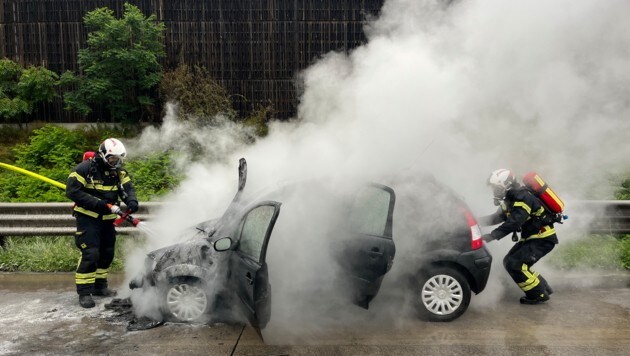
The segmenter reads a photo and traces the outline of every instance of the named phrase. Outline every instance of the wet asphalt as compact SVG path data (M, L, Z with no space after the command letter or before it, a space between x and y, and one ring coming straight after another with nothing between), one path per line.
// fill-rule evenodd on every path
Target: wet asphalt
M190 355L574 355L630 355L630 279L628 274L612 275L602 279L603 283L578 285L557 283L551 302L544 305L530 306L518 304L518 296L508 293L493 301L473 297L471 308L460 318L450 323L428 323L411 318L403 320L366 319L362 324L345 325L340 322L334 327L310 328L307 334L296 336L290 325L278 326L263 331L264 342L252 328L239 325L197 325L168 323L153 329L141 331L127 331L128 318L103 308L112 298L97 299L97 308L83 310L78 305L71 274L22 274L2 273L0 279L0 355L59 355L63 354L118 355L136 354L149 355L185 354ZM122 282L122 278L114 276L110 283ZM379 303L388 303L385 295ZM374 309L380 304L375 300Z

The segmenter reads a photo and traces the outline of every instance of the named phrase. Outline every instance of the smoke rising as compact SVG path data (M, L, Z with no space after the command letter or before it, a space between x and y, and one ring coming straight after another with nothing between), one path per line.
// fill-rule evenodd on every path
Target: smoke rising
M299 75L304 87L296 120L271 124L269 136L251 145L244 144L246 135L226 120L214 127L197 129L177 121L174 112L167 114L163 128L146 131L136 145L139 153L166 147L181 150L181 166L188 176L156 220L159 237L150 241L153 248L177 241L178 231L200 221L220 216L236 190L236 168L239 157L246 157L249 167L247 190L252 191L287 180L297 180L330 175L358 175L368 180L379 175L427 171L464 197L475 214L485 215L495 211L485 181L492 169L510 168L520 176L533 169L541 174L567 204L569 215L572 200L610 197L610 176L629 170L630 158L625 148L630 132L630 23L624 19L630 8L626 1L612 0L604 3L580 1L459 1L446 5L443 1L387 0L379 16L366 26L369 42L347 53L329 53ZM298 236L300 224L296 217L294 226L287 226L293 239L270 241L268 262L273 293L272 320L268 332L271 341L303 341L343 319L351 325L372 318L400 319L409 311L389 306L376 311L335 308L336 298L322 299L316 294L336 272L323 252L327 243L308 233ZM489 247L496 261L487 290L472 300L489 305L502 294L503 284L513 290L512 282L499 282L506 274L499 262L510 246L509 237ZM209 160L190 164L185 147L203 151ZM394 226L394 241L403 245L412 243ZM570 226L559 226L560 241L573 233ZM396 259L392 272L399 267Z

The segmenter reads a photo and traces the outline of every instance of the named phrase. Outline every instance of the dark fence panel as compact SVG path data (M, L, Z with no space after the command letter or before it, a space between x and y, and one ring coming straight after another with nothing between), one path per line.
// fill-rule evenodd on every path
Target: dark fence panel
M234 95L235 107L242 114L246 114L260 105L272 104L281 119L293 117L297 105L296 74L314 61L319 56L330 51L347 51L365 41L363 26L367 15L377 14L385 0L126 0L0 0L0 57L6 57L25 65L43 65L58 73L68 70L78 72L77 56L79 49L85 47L87 33L82 21L86 13L100 7L108 7L121 17L125 1L138 6L146 15L153 14L166 25L165 41L166 55L162 63L166 70L174 69L182 60L186 64L203 66ZM59 98L55 103L43 105L46 109L38 112L38 120L75 123L84 119L107 121L108 114L99 108L88 118L80 118L65 111Z

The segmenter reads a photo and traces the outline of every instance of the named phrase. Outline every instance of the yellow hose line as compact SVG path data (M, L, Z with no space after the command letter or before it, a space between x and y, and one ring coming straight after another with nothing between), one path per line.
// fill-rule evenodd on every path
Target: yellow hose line
M46 177L30 171L14 166L0 162L0 167L20 173L43 181L53 185L59 188L64 190L66 189L66 185Z

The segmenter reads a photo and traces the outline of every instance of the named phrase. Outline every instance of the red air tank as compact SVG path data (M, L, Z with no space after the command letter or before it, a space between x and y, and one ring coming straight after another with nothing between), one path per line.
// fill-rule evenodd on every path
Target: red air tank
M529 172L522 178L523 182L528 189L543 202L550 211L557 214L562 213L564 207L564 203L536 172Z

